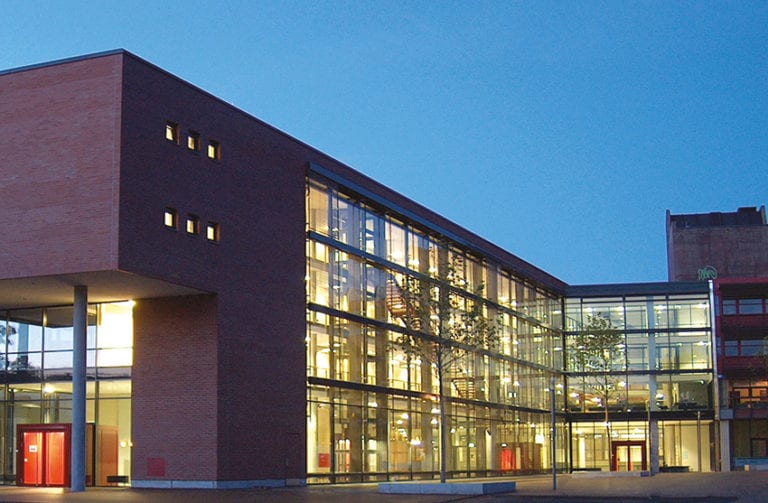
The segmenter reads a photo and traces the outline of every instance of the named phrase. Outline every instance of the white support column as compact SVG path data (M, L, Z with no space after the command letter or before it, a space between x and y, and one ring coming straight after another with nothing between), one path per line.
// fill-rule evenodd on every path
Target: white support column
M86 369L87 362L86 353L87 329L87 286L80 285L74 287L73 332L73 366L72 389L72 419L71 442L71 481L70 491L75 492L85 491L86 439Z

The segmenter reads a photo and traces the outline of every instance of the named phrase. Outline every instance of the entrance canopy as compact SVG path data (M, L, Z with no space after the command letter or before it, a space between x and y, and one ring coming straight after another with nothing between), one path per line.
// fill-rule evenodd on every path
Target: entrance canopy
M10 309L73 304L73 288L77 285L84 285L88 287L88 303L112 302L133 299L194 295L209 293L205 291L164 281L120 271L102 271L95 272L9 279L0 280L0 309Z

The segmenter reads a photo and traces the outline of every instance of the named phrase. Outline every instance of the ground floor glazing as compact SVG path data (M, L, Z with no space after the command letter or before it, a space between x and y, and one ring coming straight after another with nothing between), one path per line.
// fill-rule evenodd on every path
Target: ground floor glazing
M309 483L327 483L435 478L440 470L440 452L439 405L435 397L354 390L328 386L310 386L307 408L307 462ZM452 478L539 473L552 467L551 414L545 411L529 411L496 408L492 404L448 402L447 416L448 434L447 469ZM566 462L566 428L562 419L557 422L557 451L558 465Z
M645 421L574 422L569 425L570 433L570 465L572 470L631 471L651 470L652 465L660 471L712 471L716 465L714 444L715 440L714 424L712 420L666 420L654 419L649 422Z
M72 415L73 306L52 307L5 311L0 314L0 361L2 365L0 377L0 471L3 483L33 485L68 485L68 465L58 461L69 456L69 432ZM89 305L87 309L86 458L86 483L90 485L106 485L109 478L131 476L131 376L133 333L132 302Z

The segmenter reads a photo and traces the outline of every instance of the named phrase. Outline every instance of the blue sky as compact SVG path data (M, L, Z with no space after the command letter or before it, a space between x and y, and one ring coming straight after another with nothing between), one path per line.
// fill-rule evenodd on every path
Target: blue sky
M233 104L427 206L571 284L666 281L665 210L675 213L734 211L741 206L763 206L768 198L768 2L598 2L304 1L148 2L126 1L0 1L5 14L0 22L0 70L117 48L126 49Z

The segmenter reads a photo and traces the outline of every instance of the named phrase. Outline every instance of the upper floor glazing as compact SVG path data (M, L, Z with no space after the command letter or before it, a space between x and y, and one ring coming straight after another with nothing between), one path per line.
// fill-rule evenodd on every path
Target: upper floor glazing
M493 320L497 345L472 349L454 368L449 392L456 397L547 409L548 375L562 368L562 297L490 261L476 250L469 250L431 230L345 194L331 185L312 180L308 185L307 208L308 237L307 242L308 347L308 375L412 391L436 393L438 382L434 370L408 355L394 343L403 333L412 333L417 337L435 336L433 329L417 329L409 325L402 298L403 288L412 281L433 285L432 292L443 291L450 295L455 308L448 323L457 323L472 305L481 304L486 317Z

